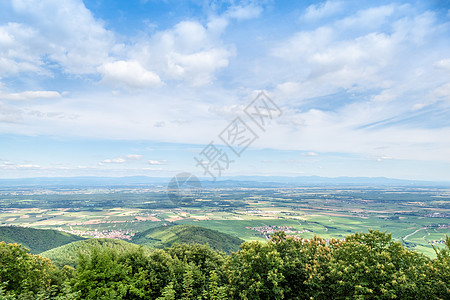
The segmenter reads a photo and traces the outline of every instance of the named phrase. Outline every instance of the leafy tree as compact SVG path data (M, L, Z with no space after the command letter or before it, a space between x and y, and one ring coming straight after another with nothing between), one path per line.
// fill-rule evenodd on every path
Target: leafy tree
M390 298L424 299L430 296L425 274L430 260L423 255L407 249L398 242L393 241L391 234L370 230L368 233L357 233L347 236L344 241L334 241L329 245L332 249L332 257L330 261L330 276L333 296L339 299L350 298L392 299Z
M326 241L316 236L313 239L305 240L293 237L289 237L283 232L278 232L273 235L268 243L269 246L277 251L283 261L280 271L283 275L284 279L280 284L283 289L284 297L288 299L302 299L319 298L329 294L327 273L329 272L329 261L331 257L331 250L327 245Z
M143 281L144 285L141 285L146 292L146 297L153 299L157 298L161 295L163 291L170 294L169 290L179 291L181 290L180 283L182 280L182 275L184 271L180 261L174 260L165 250L155 250L148 255L147 260L141 271L145 276ZM169 285L173 286L168 289L164 289Z
M157 300L175 300L176 292L175 293L173 282L170 282L169 285L168 285L164 288L162 292L162 296L157 298Z
M120 256L118 252L112 249L108 248L93 247L89 254L80 254L79 263L76 273L74 286L75 290L80 292L80 299L130 299L140 295L134 287L130 276L131 272L131 267L120 262Z
M214 300L227 299L226 294L225 286L220 286L219 283L219 278L215 270L213 270L210 275L209 280L209 284L208 289L203 291L203 298L209 300Z
M18 295L26 293L33 295L37 294L50 288L52 282L51 278L56 269L52 264L50 260L43 258L38 255L33 255L28 253L29 250L21 245L15 244L7 244L3 242L0 242L0 283L3 291L12 295Z
M193 299L194 297L194 288L193 288L195 283L194 274L194 269L195 267L189 264L184 275L183 282L183 294L182 299L185 300Z
M204 273L208 274L212 271L217 269L223 265L225 258L225 254L212 249L208 245L200 244L175 244L165 250L174 258L177 258L183 261L186 261L195 265Z
M228 289L229 297L233 299L281 299L284 297L283 290L279 284L284 280L284 276L280 271L283 267L283 261L276 249L274 249L268 243L254 242L246 242L241 245L241 250L236 253L233 253L227 262L225 268L228 281Z
M450 299L450 237L446 235L445 247L441 249L437 248L433 245L437 258L433 260L431 265L429 274L427 274L430 286L433 288L433 294L439 299Z
M230 255L213 250L208 245L190 244L174 244L170 248L152 250L138 246L129 247L123 243L83 242L83 247L78 247L80 253L76 267L65 266L58 270L48 259L30 253L22 245L0 243L0 299L154 299L161 300L184 299L203 299L207 300L232 299L381 299L389 298L410 299L450 299L450 237L446 238L445 248L435 248L437 258L432 259L406 248L393 240L389 233L370 230L366 233L357 233L349 235L343 240L326 241L318 237L307 240L287 236L284 232L275 233L267 243L253 242L243 243L239 251Z

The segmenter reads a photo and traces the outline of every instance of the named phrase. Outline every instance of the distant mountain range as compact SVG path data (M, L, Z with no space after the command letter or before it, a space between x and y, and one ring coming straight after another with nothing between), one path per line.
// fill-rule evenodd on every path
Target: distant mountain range
M44 177L28 178L6 179L0 179L0 186L65 186L69 187L90 186L90 187L95 186L103 187L110 186L135 186L144 185L148 186L149 184L154 185L165 185L169 182L170 178L160 177L135 176L119 177L107 177L85 176L78 177Z
M221 182L228 181L253 182L266 183L274 183L292 185L292 184L297 185L366 185L389 186L440 186L438 185L450 186L450 182L440 181L442 182L434 181L427 181L411 180L382 177L332 177L310 176L297 176L293 177L283 176L235 176L233 177L221 177Z
M204 187L231 187L235 186L256 187L265 187L285 185L306 186L322 186L326 185L341 186L443 186L447 187L450 186L450 182L407 180L382 177L337 177L301 176L292 177L284 176L224 176L219 178L216 182L212 182L209 178L200 178L201 182ZM105 177L84 176L80 177L45 177L29 178L7 179L0 179L0 187L15 187L19 186L26 187L77 187L81 186L90 187L112 187L165 186L166 186L172 178L165 177L130 176L126 177Z

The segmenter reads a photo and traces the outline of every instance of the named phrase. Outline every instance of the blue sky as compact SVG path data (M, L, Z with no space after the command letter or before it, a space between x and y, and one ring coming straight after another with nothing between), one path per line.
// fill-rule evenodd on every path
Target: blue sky
M0 169L0 178L51 176L127 176L131 175L172 176L183 171L204 177L204 171L195 160L210 142L231 161L220 175L361 176L450 181L450 1L168 1L147 0L120 1L100 0L12 0L0 2ZM218 136L238 115L257 133L257 138L238 158ZM242 111L263 90L283 112L271 119L264 131L258 129Z

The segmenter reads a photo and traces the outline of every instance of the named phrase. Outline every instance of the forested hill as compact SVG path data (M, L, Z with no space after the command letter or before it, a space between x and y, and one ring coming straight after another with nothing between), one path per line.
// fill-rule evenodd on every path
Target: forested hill
M190 244L194 243L203 244L208 244L213 249L223 251L227 253L230 253L238 250L240 246L244 241L239 238L218 231L205 228L200 226L190 225L176 225L172 226L162 226L146 230L135 235L132 240L133 243L140 244L156 248L160 248L169 247L175 243L183 243Z
M0 241L7 243L15 243L20 244L29 249L31 254L38 254L53 249L56 251L46 253L50 258L60 260L61 256L68 257L66 254L71 253L75 253L79 248L84 249L100 242L107 244L112 247L124 247L131 244L123 241L115 241L106 239L86 241L79 243L69 244L78 241L83 241L85 238L56 230L9 226L0 226ZM207 244L213 249L230 253L239 249L239 247L244 241L228 234L198 226L192 225L174 225L172 226L163 226L152 228L136 234L131 242L134 244L144 245L153 248L160 248L169 247L175 243L181 243L190 244L194 243ZM67 264L72 266L73 262ZM71 259L75 260L76 256Z
M14 243L21 244L30 250L33 255L57 247L76 241L83 240L84 238L64 232L62 232L55 230L37 229L24 227L4 226L0 226L0 241L4 241L6 243Z
M113 239L102 238L98 239L91 239L73 242L44 252L40 254L40 256L48 258L58 267L62 267L66 265L73 267L77 267L78 258L80 254L89 253L93 248L98 247L104 249L111 249L112 251L125 252L135 250L140 247L140 246L121 240Z

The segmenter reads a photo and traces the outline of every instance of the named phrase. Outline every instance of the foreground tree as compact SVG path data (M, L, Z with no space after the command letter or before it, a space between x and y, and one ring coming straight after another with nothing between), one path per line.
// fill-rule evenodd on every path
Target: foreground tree
M280 270L283 266L283 261L277 251L269 243L253 242L241 244L241 250L232 254L225 266L228 282L228 293L230 298L235 299L284 299L283 288L279 285L283 282L284 277Z
M357 233L347 236L344 241L334 241L330 244L332 255L329 265L330 271L329 275L331 283L330 287L335 298L339 299L352 298L391 299L395 298L406 299L430 299L432 290L427 279L427 274L430 270L431 262L429 258L415 251L410 251L398 242L393 241L391 234L370 230L368 233Z
M202 297L208 289L212 288L214 293L218 293L223 290L218 287L214 291L214 285L211 285L210 280L217 280L217 276L209 276L223 265L224 254L213 250L209 247L204 245L196 245L178 244L164 250L155 249L150 251L143 248L121 251L109 248L93 247L90 251L80 255L79 262L73 280L73 291L78 292L80 299L170 299L197 299Z
M444 247L440 249L433 245L437 258L432 261L432 265L428 274L428 280L430 285L433 289L432 294L436 295L437 298L442 299L450 299L450 237L446 236Z
M79 292L80 299L135 299L141 296L138 289L135 287L134 282L131 277L131 266L121 263L121 253L113 249L105 248L93 247L90 253L80 255L79 262L74 282L74 289Z
M241 244L241 250L229 256L203 245L180 244L161 250L133 247L119 249L98 245L82 251L76 268L65 266L59 271L48 259L29 254L27 249L19 245L0 243L0 299L165 299L331 299L450 299L450 240L447 236L444 248L435 248L437 258L432 259L406 248L393 240L390 234L371 230L367 233L357 233L349 235L343 240L326 241L318 237L306 240L288 236L282 232L274 234L268 242L250 242Z
M281 231L273 235L270 241L266 243L253 242L243 244L240 251L231 256L226 266L226 271L228 282L227 288L229 297L237 299L305 299L326 297L330 294L327 275L329 271L328 265L331 255L331 251L324 240L318 237L308 240L304 240L288 236Z
M281 271L285 279L282 283L286 299L308 299L312 298L317 299L322 297L326 297L330 294L328 278L329 270L329 261L331 257L331 250L328 246L326 241L319 237L315 236L311 239L301 239L287 236L282 231L273 235L269 243L273 248L277 250L283 260L283 266Z
M0 285L4 294L8 294L12 296L16 295L27 294L31 298L40 293L41 294L49 292L52 284L52 278L57 270L51 261L38 255L28 254L29 250L21 245L15 244L7 244L3 242L0 242Z

